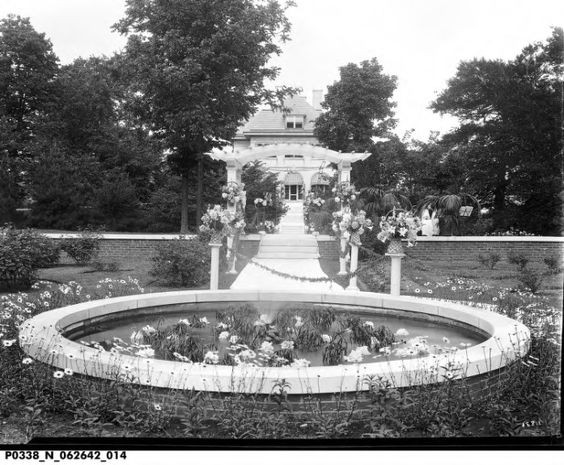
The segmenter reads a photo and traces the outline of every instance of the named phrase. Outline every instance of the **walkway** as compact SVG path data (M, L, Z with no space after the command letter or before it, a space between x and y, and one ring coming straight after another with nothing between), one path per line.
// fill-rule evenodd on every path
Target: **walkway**
M262 289L290 291L295 290L318 290L323 291L344 289L334 282L324 281L319 282L295 279L282 275L286 274L307 278L328 278L320 267L317 240L313 236L304 234L303 206L301 201L289 203L290 208L279 224L280 234L266 235L262 238L257 255L252 262L247 264L232 285L230 289Z

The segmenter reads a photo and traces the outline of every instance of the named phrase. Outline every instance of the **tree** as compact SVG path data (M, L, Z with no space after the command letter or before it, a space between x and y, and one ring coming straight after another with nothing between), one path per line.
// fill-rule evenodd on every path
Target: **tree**
M373 137L385 135L389 129L393 128L395 122L392 118L394 104L391 99L396 87L397 77L383 74L383 69L376 58L363 61L359 65L352 63L340 68L340 80L329 86L325 99L321 107L328 111L321 114L316 121L314 133L321 143L333 150L342 151L363 151L372 149Z
M128 36L128 42L122 58L122 69L137 116L149 127L155 138L162 140L171 166L183 179L181 232L186 232L188 227L187 209L189 192L188 175L198 165L198 175L203 173L203 155L213 149L227 144L234 136L239 123L251 116L262 101L279 102L289 93L287 88L270 91L265 89L265 81L276 77L279 69L268 65L269 59L281 51L278 41L287 41L290 26L284 13L291 3L281 6L277 1L219 0L128 0L125 18L115 25L116 30ZM198 200L197 217L201 216L201 201L202 183L198 187Z
M434 111L453 114L461 120L460 127L443 139L451 146L451 153L463 156L468 172L468 180L478 188L480 197L491 200L494 211L494 220L497 227L520 226L525 216L532 233L559 233L561 210L562 124L562 80L564 44L564 34L562 28L555 28L552 35L546 42L529 45L512 61L476 59L460 63L457 73L432 105ZM533 216L518 215L509 219L504 211L510 205ZM530 208L543 205L551 208Z
M52 99L53 80L57 71L57 58L53 52L51 42L33 28L28 18L10 15L0 21L0 134L0 168L2 172L0 181L0 222L11 221L15 218L15 209L26 195L25 182L26 163L32 155L32 147L36 129Z

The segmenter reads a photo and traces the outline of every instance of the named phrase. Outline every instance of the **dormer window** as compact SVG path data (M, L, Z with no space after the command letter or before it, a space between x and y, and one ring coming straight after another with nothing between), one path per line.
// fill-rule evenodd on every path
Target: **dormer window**
M303 115L289 115L287 116L286 117L286 129L303 129L304 125L305 116Z

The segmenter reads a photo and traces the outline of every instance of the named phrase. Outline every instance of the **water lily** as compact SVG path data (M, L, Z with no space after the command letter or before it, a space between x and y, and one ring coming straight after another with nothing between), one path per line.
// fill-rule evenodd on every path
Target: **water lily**
M409 333L405 328L401 328L396 331L395 335L400 337L404 337L409 335Z
M294 347L294 343L295 342L286 340L281 343L281 349L286 350L292 350Z

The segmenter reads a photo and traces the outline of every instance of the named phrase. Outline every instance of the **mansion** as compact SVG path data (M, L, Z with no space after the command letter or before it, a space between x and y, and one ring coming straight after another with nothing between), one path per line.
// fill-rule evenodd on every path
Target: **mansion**
M265 109L259 111L240 127L234 139L232 148L210 155L216 159L225 161L227 165L228 181L240 182L240 173L243 165L254 160L260 160L269 171L277 173L284 186L285 199L289 201L301 201L306 193L313 189L320 188L329 184L329 180L335 173L333 166L337 166L338 182L350 182L351 163L368 158L369 153L345 153L337 152L321 147L314 133L315 121L321 113L322 90L314 90L311 104L302 96L295 96L286 100L284 104L285 111Z

